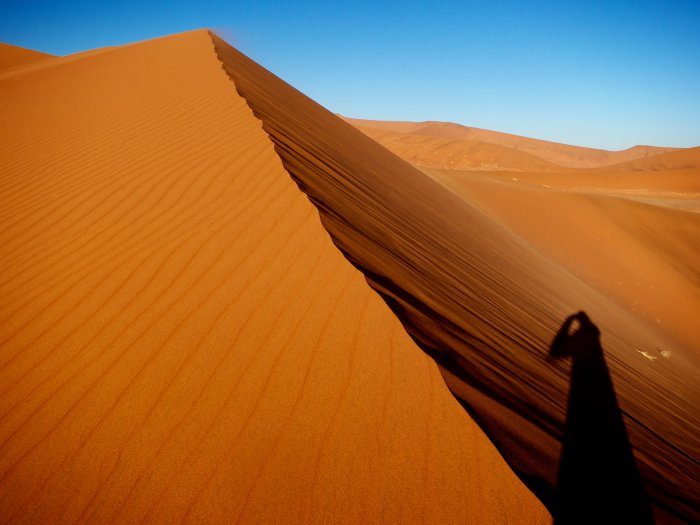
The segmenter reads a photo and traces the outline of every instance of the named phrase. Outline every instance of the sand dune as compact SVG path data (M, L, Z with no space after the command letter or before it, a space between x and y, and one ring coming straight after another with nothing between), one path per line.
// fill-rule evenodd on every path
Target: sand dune
M2 81L0 208L0 391L0 521L36 523L233 522L535 523L548 521L548 513L517 478L448 391L434 363L411 340L391 311L332 243L314 207L292 181L261 124L223 70L207 31L196 32L49 61L44 66L21 69ZM412 177L422 175L320 108L311 112L333 122L350 141L389 166ZM270 112L281 111L306 130L316 122L305 112L311 103L295 92L292 97L258 101ZM278 80L245 62L237 73L246 89L277 90ZM315 128L311 135L292 135L291 153L302 155L323 130ZM310 171L334 162L333 151L306 158L299 169ZM362 225L383 237L392 235L380 215ZM360 171L356 184L376 171ZM359 162L364 153L348 148Z
M697 175L700 169L700 147L697 147L674 151L646 158L637 159L610 166L610 169L614 169L620 171L659 171L682 170L692 170Z
M423 173L275 77L205 30L112 49L43 61L0 78L5 111L0 115L0 503L3 522L139 522L547 523L544 508L514 475L486 437L484 430L507 461L545 502L555 486L567 404L569 367L548 359L551 340L568 314L584 309L600 327L608 361L641 473L659 518L698 520L698 352L684 326L630 310L625 296L611 293L588 275L597 271L598 260L581 260L543 230L542 247L525 234L537 229L530 218L526 189L507 186L513 171ZM657 257L647 269L680 286L695 273L694 223L685 223L676 244L665 229L677 223L677 211L601 194L628 188L628 172L590 198L574 189L565 172L542 172L521 147L512 161L531 159L533 169L517 176L564 182L549 201L553 222L571 205L595 225L561 222L560 233L585 242L625 243L625 249L641 255L656 245L672 258ZM567 162L594 163L594 155L553 147ZM485 178L463 184L442 177L470 174ZM669 188L694 183L690 175L664 182ZM600 219L596 206L617 211ZM472 413L480 430L446 388ZM603 264L621 263L610 253Z
M500 170L521 171L563 171L560 166L547 162L533 155L507 147L478 141L435 137L416 133L404 133L372 128L358 127L364 133L397 155L417 166L436 169L496 171Z
M286 168L319 209L323 222L338 247L366 276L368 281L384 298L419 345L437 361L450 388L471 411L500 448L509 462L544 500L555 484L568 387L568 369L551 365L547 358L552 338L567 315L584 308L601 327L605 349L638 464L660 517L698 517L698 483L693 474L699 453L697 404L700 400L697 351L673 339L663 328L638 316L469 203L399 159L282 82L216 38L218 56L274 142ZM670 351L674 358L650 361L638 349Z
M501 146L536 156L545 161L562 167L577 168L592 168L615 164L652 156L672 151L675 149L649 146L636 146L620 151L610 151L562 144L460 125L446 122L394 122L366 120L343 117L348 122L371 135L373 130L391 131L441 139L472 141ZM429 166L433 167L450 167L448 166Z

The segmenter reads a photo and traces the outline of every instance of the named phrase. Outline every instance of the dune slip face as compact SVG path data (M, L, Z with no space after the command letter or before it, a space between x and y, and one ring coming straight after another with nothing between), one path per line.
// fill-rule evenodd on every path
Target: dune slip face
M333 244L314 207L291 179L262 124L238 92L221 65L208 32L198 31L126 46L34 61L0 76L0 165L0 523L548 523L549 513L508 467L496 449L448 391L436 365L413 342L387 306ZM239 71L264 90L277 90L279 81L246 66ZM298 127L314 127L304 104L290 100L284 116L294 113ZM379 214L365 226L380 235L392 235ZM303 155L305 144L288 144ZM371 142L370 154L385 155Z
M606 358L624 422L644 485L660 521L696 520L700 517L698 503L698 406L700 402L697 350L643 319L551 257L449 187L414 168L213 36L216 49L225 69L270 136L288 172L320 211L321 219L336 244L398 316L416 343L438 363L449 388L479 423L523 480L545 501L551 501L555 489L565 425L571 365L549 359L550 344L568 315L584 309L599 327ZM661 348L674 358L650 361L639 349Z

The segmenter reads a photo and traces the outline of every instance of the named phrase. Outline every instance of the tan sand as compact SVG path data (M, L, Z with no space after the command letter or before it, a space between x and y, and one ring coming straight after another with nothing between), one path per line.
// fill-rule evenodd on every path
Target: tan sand
M292 181L263 128L220 65L208 32L199 31L128 46L36 63L2 79L0 210L0 522L42 523L222 522L227 523L545 523L549 514L516 477L448 391L434 363L412 342L394 315L332 243L314 207ZM307 112L310 101L295 93L293 97L256 101L256 111L282 112L319 141L340 141L361 166L364 146L375 159L347 185L360 184L382 162L424 182L430 180L328 113ZM334 150L306 158L309 135L296 131L288 153L304 157L294 176L335 162ZM238 70L247 89L278 90L278 80L245 64ZM319 113L341 132L324 138L314 120ZM364 226L382 236L392 236L378 215ZM508 248L494 240L496 251Z

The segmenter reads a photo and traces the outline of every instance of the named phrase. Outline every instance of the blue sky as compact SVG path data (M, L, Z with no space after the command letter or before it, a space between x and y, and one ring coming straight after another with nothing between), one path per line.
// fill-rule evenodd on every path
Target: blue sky
M307 1L162 1L63 1L3 0L0 6L0 41L57 54L67 54L93 48L131 42L202 27L212 28L237 48L332 111L355 117L391 120L441 120L561 142L608 149L622 149L637 144L690 147L700 145L700 0L478 1L437 1L430 2L382 1L335 2Z

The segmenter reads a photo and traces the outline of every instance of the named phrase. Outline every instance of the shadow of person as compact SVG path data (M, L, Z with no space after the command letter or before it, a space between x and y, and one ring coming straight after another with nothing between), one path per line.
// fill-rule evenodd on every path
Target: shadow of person
M600 342L600 332L583 311L566 319L551 345L550 358L572 357L571 377L564 437L560 461L553 512L555 524L629 523L640 524L654 523L652 511L634 460L631 447Z

